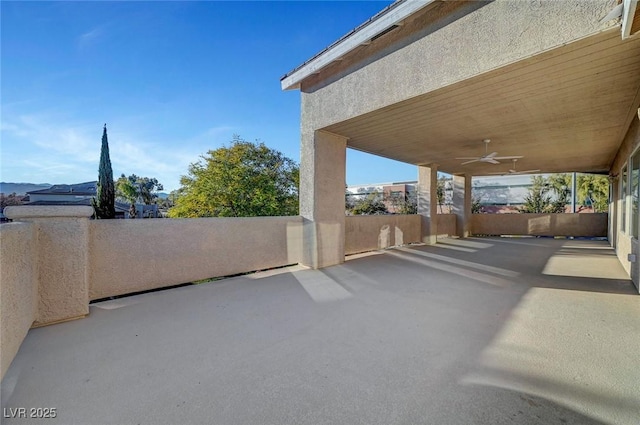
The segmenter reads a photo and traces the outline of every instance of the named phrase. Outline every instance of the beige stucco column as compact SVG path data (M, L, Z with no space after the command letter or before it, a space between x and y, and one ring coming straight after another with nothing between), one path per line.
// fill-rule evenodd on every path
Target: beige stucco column
M468 237L470 233L471 207L471 175L453 175L453 195L452 200L453 212L456 216L456 224L457 236L462 237Z
M437 195L437 164L431 164L428 166L418 166L418 184L417 191L418 213L421 217L422 227L422 242L428 244L435 244L437 241L437 206L438 202Z
M34 327L83 317L89 313L88 278L88 258L89 233L88 218L94 213L90 206L12 206L5 208L4 213L7 217L15 221L33 223L36 241L35 245L37 297L37 304Z
M345 195L346 138L341 136L321 131L316 131L311 134L303 133L301 151L300 184L300 213L303 218L303 247L302 264L314 268L320 268L344 262Z

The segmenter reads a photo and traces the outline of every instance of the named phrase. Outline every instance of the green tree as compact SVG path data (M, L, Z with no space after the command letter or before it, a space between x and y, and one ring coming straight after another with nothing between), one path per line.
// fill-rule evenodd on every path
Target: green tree
M608 211L609 191L609 184L608 177L604 175L582 174L577 177L577 191L578 197L577 201L581 204L593 208L595 212L604 212Z
M417 214L417 191L406 192L404 199L402 199L398 206L396 211L400 214Z
M361 198L354 201L353 206L350 211L352 215L377 215L388 214L387 208L383 200L381 193L377 192L372 192L367 195Z
M553 196L549 207L548 207L546 212L557 213L565 213L566 205L570 202L570 198L572 179L571 174L565 173L561 173L559 174L553 174L547 177L545 181L549 190Z
M472 214L481 214L483 211L482 204L482 200L483 196L481 195L472 195L471 198L471 210Z
M187 176L181 177L181 187L177 193L174 207L169 210L169 217L233 217L298 215L298 207L299 167L294 161L286 157L281 152L269 148L263 143L249 143L235 134L230 145L213 150L202 156L200 161L190 164Z
M443 205L445 204L446 200L446 184L447 178L444 176L440 176L437 180L437 200L440 212L441 213L443 213Z
M385 195L383 201L384 205L391 205L396 214L417 214L417 195L415 191L410 191L394 192L392 191ZM352 208L356 206L353 204Z
M6 206L18 206L23 204L23 196L18 196L15 192L8 195L3 194L5 193L0 193L0 212L2 212Z
M177 191L171 191L166 198L161 198L159 196L156 200L156 203L160 209L165 210L165 211L171 208L175 205L175 200L177 197Z
M351 193L345 190L345 209L346 213L350 213L352 209L355 205L355 202Z
M138 192L136 187L132 183L124 174L120 174L122 175L116 180L115 185L116 199L121 202L135 203L138 196Z
M533 176L531 179L531 185L528 190L528 194L524 197L524 205L520 208L520 212L525 213L548 213L552 206L551 196L548 194L549 190L549 185L545 178L541 176Z
M101 149L97 190L97 197L91 200L96 214L96 218L101 219L110 219L115 218L115 195L113 175L110 159L106 123L103 130Z
M133 203L137 201L149 205L153 203L157 200L157 191L163 190L163 185L159 183L156 178L142 177L133 174L127 177L122 173L120 177L115 183L116 195L117 198L126 202Z
M447 202L447 182L451 182L451 177L444 176L440 176L438 179L438 184L436 190L436 194L438 198L438 206L440 209L440 214L444 213L443 208L445 206L447 207L447 211L451 213L451 204Z

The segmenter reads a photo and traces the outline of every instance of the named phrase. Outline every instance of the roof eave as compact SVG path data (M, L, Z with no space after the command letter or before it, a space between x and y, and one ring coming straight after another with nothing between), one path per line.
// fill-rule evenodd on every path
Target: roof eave
M436 0L411 0L401 2L384 14L364 25L317 56L303 65L286 75L281 80L281 86L282 90L286 90L299 89L303 80L316 73L331 63L339 59L359 46L368 43L376 36L390 27L399 23Z

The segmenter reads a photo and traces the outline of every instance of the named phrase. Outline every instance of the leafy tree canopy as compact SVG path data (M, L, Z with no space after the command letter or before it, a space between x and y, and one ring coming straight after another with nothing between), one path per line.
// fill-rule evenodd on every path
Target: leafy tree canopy
M383 202L387 205L391 205L395 213L402 214L417 214L417 194L414 190L410 192L403 192L399 194L390 193L384 196Z
M143 177L133 174L127 177L122 173L120 177L115 183L116 197L120 200L131 203L139 202L149 205L155 202L157 198L157 191L163 190L163 186L156 178Z
M23 198L25 197L17 195L15 192L8 195L3 194L5 193L0 193L0 213L7 206L18 206L24 204Z
M585 175L579 175L577 179L577 185L578 203L594 209L594 212L604 212L608 211L609 193L609 184L608 177L604 175L583 174Z
M537 213L561 213L565 211L565 207L570 201L572 181L572 175L567 173L549 175L546 179L542 176L532 176L531 185L520 212ZM608 211L609 184L607 176L588 174L577 174L577 202L582 205L593 208L595 212L604 212Z
M551 197L549 194L550 187L546 179L542 176L533 176L531 179L531 185L528 190L528 194L525 196L523 205L519 211L526 213L548 213L552 203Z
M381 193L377 192L373 192L359 199L354 200L349 212L353 215L380 215L389 213L385 204Z
M169 217L233 217L298 215L299 168L295 161L284 156L281 152L269 148L263 143L247 142L235 134L230 145L213 150L202 156L200 161L190 164L187 176L181 177L181 187L177 193L174 207L169 210Z
M478 214L483 213L483 209L482 200L483 196L481 195L472 195L471 200L471 210L472 214Z

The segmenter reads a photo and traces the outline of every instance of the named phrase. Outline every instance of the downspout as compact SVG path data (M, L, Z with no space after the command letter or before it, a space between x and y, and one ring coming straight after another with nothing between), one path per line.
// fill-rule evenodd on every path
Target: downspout
M576 198L577 178L577 173L573 171L572 175L572 179L571 200L571 213L575 213L576 211Z
M631 31L635 15L637 8L638 0L623 0L622 25L622 39L624 40L631 36Z

